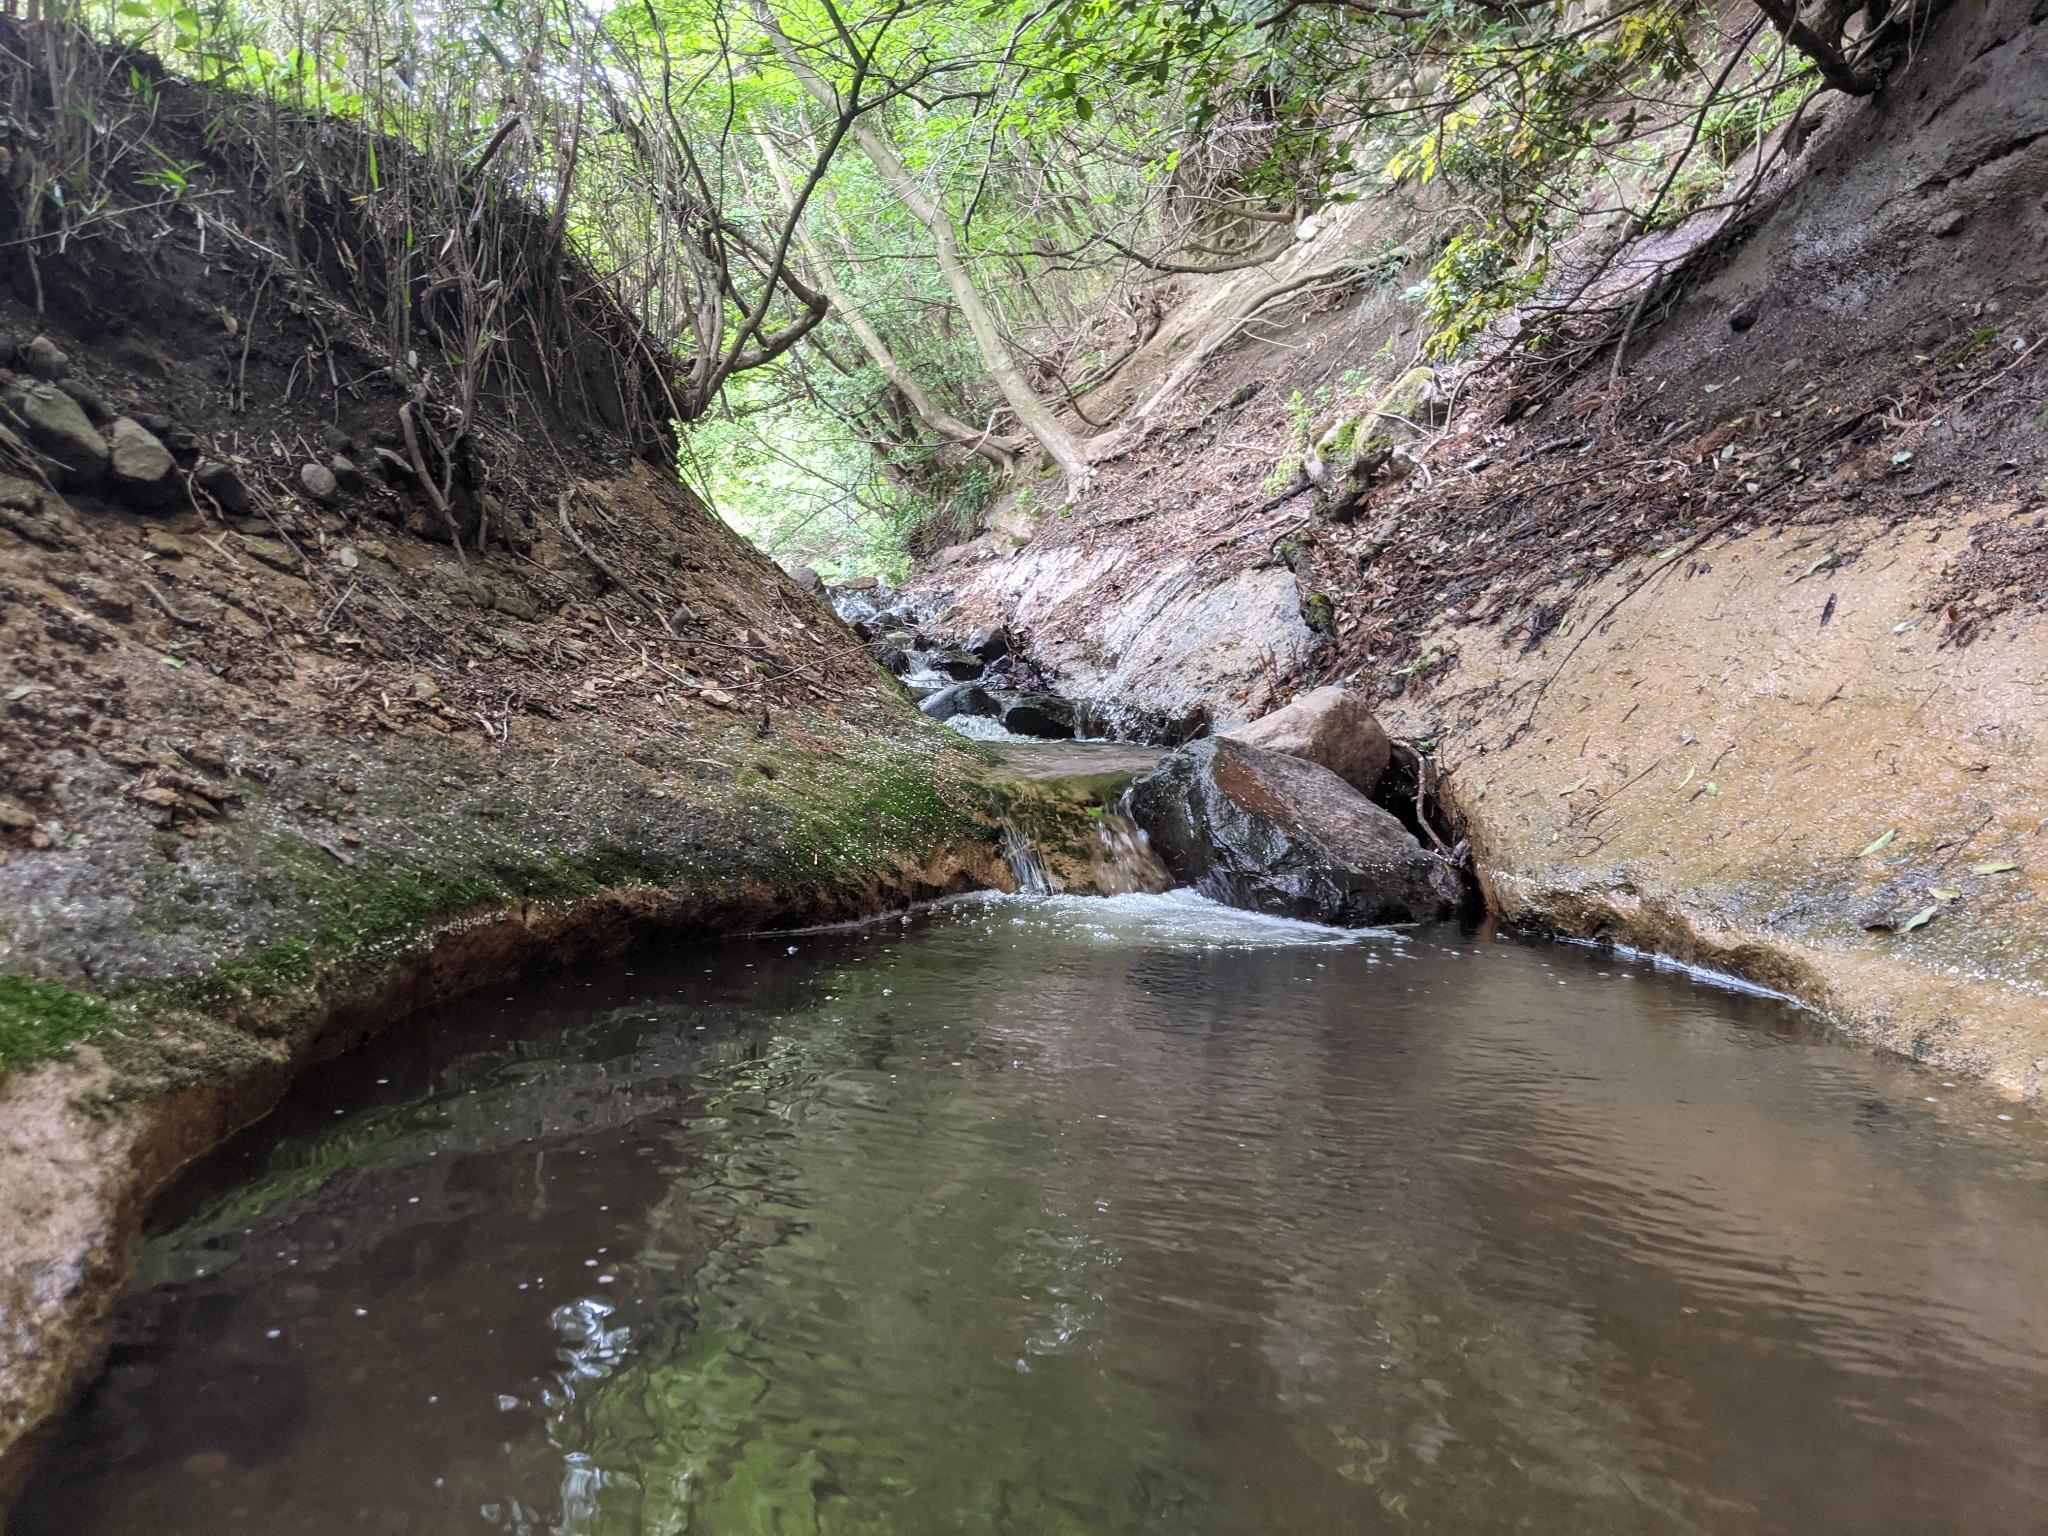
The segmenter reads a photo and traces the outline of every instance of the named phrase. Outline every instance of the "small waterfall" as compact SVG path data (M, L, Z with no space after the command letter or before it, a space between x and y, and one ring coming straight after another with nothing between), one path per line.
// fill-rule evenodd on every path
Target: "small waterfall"
M1045 863L1026 835L1005 817L1001 824L1002 839L1005 858L1016 881L1019 894L1032 895L1052 895L1057 891Z
M1090 863L1095 888L1102 894L1158 893L1170 889L1175 882L1150 844L1146 833L1128 816L1116 811L1105 811L1099 822L1100 849Z

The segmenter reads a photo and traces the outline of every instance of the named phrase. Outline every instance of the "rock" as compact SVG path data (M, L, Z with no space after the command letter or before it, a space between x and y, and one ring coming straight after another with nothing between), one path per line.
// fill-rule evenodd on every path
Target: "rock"
M104 426L113 418L114 413L98 390L83 380L68 377L58 382L57 387L76 401L96 426Z
M109 453L107 445L76 401L50 384L42 383L11 388L4 397L6 407L18 420L32 443L59 463L66 486L79 487L95 485L107 472Z
M1320 687L1256 721L1223 733L1228 738L1266 751L1288 754L1326 767L1361 794L1371 794L1388 765L1390 750L1389 739L1363 698L1341 686Z
M874 648L875 659L891 674L901 678L910 668L912 653L904 646L877 643Z
M137 506L153 509L173 501L179 489L173 457L156 436L130 417L116 418L107 435L112 486L116 493Z
M223 512L231 516L246 516L252 508L247 490L234 468L217 461L202 461L194 471L194 483L217 503Z
M330 504L338 498L340 491L339 483L333 472L323 465L308 462L302 466L299 477L303 489L316 501L322 504Z
M835 584L831 590L836 593L841 592L858 592L867 593L876 591L880 585L879 579L874 577L860 577L846 580Z
M1753 297L1741 303L1729 314L1727 323L1731 331L1739 334L1746 332L1755 325L1761 314L1761 302L1759 298Z
M965 649L986 663L993 662L1009 654L1011 642L1007 629L1001 625L976 629L968 639Z
M1959 209L1951 209L1936 218L1930 227L1930 233L1936 238L1951 238L1960 233L1967 221L1965 213Z
M919 707L930 719L944 721L957 715L994 716L999 712L997 702L986 690L974 683L956 683L925 698Z
M970 652L955 650L943 650L931 653L929 660L933 669L957 680L967 681L978 678L984 670L985 664L983 660Z
M65 377L69 370L70 361L67 355L45 336L37 335L21 351L21 363L36 378L49 382L55 382Z
M374 462L386 481L395 485L413 484L417 482L417 476L410 462L399 454L388 448L379 446L374 451Z
M824 590L823 580L815 570L807 566L799 565L788 569L787 574L805 591L814 594L821 594Z
M362 470L354 461L343 455L337 453L329 462L328 468L340 490L350 494L358 494L366 488L367 480Z
M1272 914L1345 925L1432 919L1456 909L1459 885L1449 866L1427 854L1396 819L1321 765L1223 737L1201 740L1178 750L1130 789L1129 808L1174 876L1219 901Z
M1009 702L1002 712L1002 723L1006 729L1020 735L1051 739L1072 739L1077 732L1074 705L1053 695L1031 695Z

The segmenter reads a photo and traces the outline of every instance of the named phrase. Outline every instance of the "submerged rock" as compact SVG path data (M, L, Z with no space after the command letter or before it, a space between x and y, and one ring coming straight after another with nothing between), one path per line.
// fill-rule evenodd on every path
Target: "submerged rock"
M1335 684L1313 690L1261 719L1222 734L1247 745L1308 760L1330 770L1362 794L1371 794L1387 766L1390 755L1389 738L1361 696Z
M1320 764L1223 737L1200 740L1175 752L1130 789L1129 808L1174 876L1219 901L1267 913L1346 925L1430 919L1454 911L1460 895L1457 877L1445 863L1425 852L1399 821Z
M1002 711L1002 723L1006 729L1020 735L1052 739L1072 739L1077 732L1074 705L1053 695L1029 695L1008 702Z

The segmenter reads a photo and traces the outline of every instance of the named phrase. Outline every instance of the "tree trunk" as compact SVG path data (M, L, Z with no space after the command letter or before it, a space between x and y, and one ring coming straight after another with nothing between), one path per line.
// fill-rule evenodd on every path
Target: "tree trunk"
M989 375L1029 435L1045 449L1067 476L1069 498L1082 493L1089 481L1089 465L1083 446L1030 386L1010 354L993 315L976 288L959 247L957 231L947 210L926 194L890 144L863 116L855 119L849 131L886 186L932 236L936 259ZM810 67L777 23L764 0L752 0L755 17L806 92L827 111L838 114L842 108L831 86Z
M903 367L882 337L838 281L825 254L819 250L801 221L797 229L797 241L813 267L812 277L826 295L833 313L853 332L865 352L913 408L918 418L936 434L988 459L1006 474L1014 468L1014 456L1022 445L1014 439L994 436L990 430L979 431L947 412L930 397L916 377ZM793 202L793 191L779 153L765 133L755 135L786 205Z

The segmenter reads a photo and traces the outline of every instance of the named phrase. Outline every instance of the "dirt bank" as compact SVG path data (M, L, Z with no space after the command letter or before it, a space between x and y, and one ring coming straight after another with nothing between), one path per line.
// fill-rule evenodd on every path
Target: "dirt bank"
M1386 708L1389 726L1441 745L1444 805L1468 835L1491 904L1509 919L1569 935L1612 940L1733 971L1824 1009L1871 1042L2026 1095L2041 1092L2048 1067L2048 767L2048 635L2037 622L1998 625L1966 649L1945 642L1928 597L1974 541L2006 530L2010 519L1979 515L1946 530L1851 522L1818 534L1757 533L1704 546L1695 564L1620 571L1579 598L1543 648L1532 650L1481 626L1448 627L1431 637L1459 660L1439 687ZM1853 561L1809 575L1832 552L1852 549Z
M1421 330L1403 295L1428 239L1428 211L1384 197L1350 207L1273 271L1227 281L1246 289L1352 252L1383 252L1354 276L1271 308L1211 358L1175 409L1136 432L1080 505L1016 510L919 578L955 605L934 627L1008 622L1064 689L1102 703L1105 692L1229 723L1325 681L1365 688L1392 724L1436 749L1483 884L1508 917L1702 959L1807 999L1870 1040L2034 1094L2048 1045L2041 724L2048 659L2040 617L2048 539L2048 184L2048 12L2019 0L1947 10L1906 72L1869 101L1823 98L1811 133L1749 205L1645 238L1683 276L1645 308L1624 355L1439 369L1404 447L1416 468L1378 476L1353 506L1320 508L1295 468L1327 425L1382 399L1416 356ZM1167 325L1145 366L1169 373L1194 326Z
M969 887L1009 884L1001 824L1025 826L1055 869L1084 887L1101 838L1087 786L1023 784L989 753L928 723L826 607L743 543L675 479L668 413L645 341L517 206L472 188L494 322L519 339L472 373L440 278L395 270L345 173L366 159L334 126L276 125L311 158L273 179L260 158L278 142L217 133L222 104L107 55L98 90L146 94L150 130L190 173L179 195L113 174L93 222L62 243L31 235L50 207L29 132L0 161L0 237L35 251L0 283L0 1498L22 1472L29 1437L93 1372L136 1226L152 1193L184 1163L269 1107L297 1071L440 997L646 939L845 918ZM22 35L0 19L0 84L10 125L53 125L36 73L10 74ZM403 147L384 145L384 186L402 185Z

